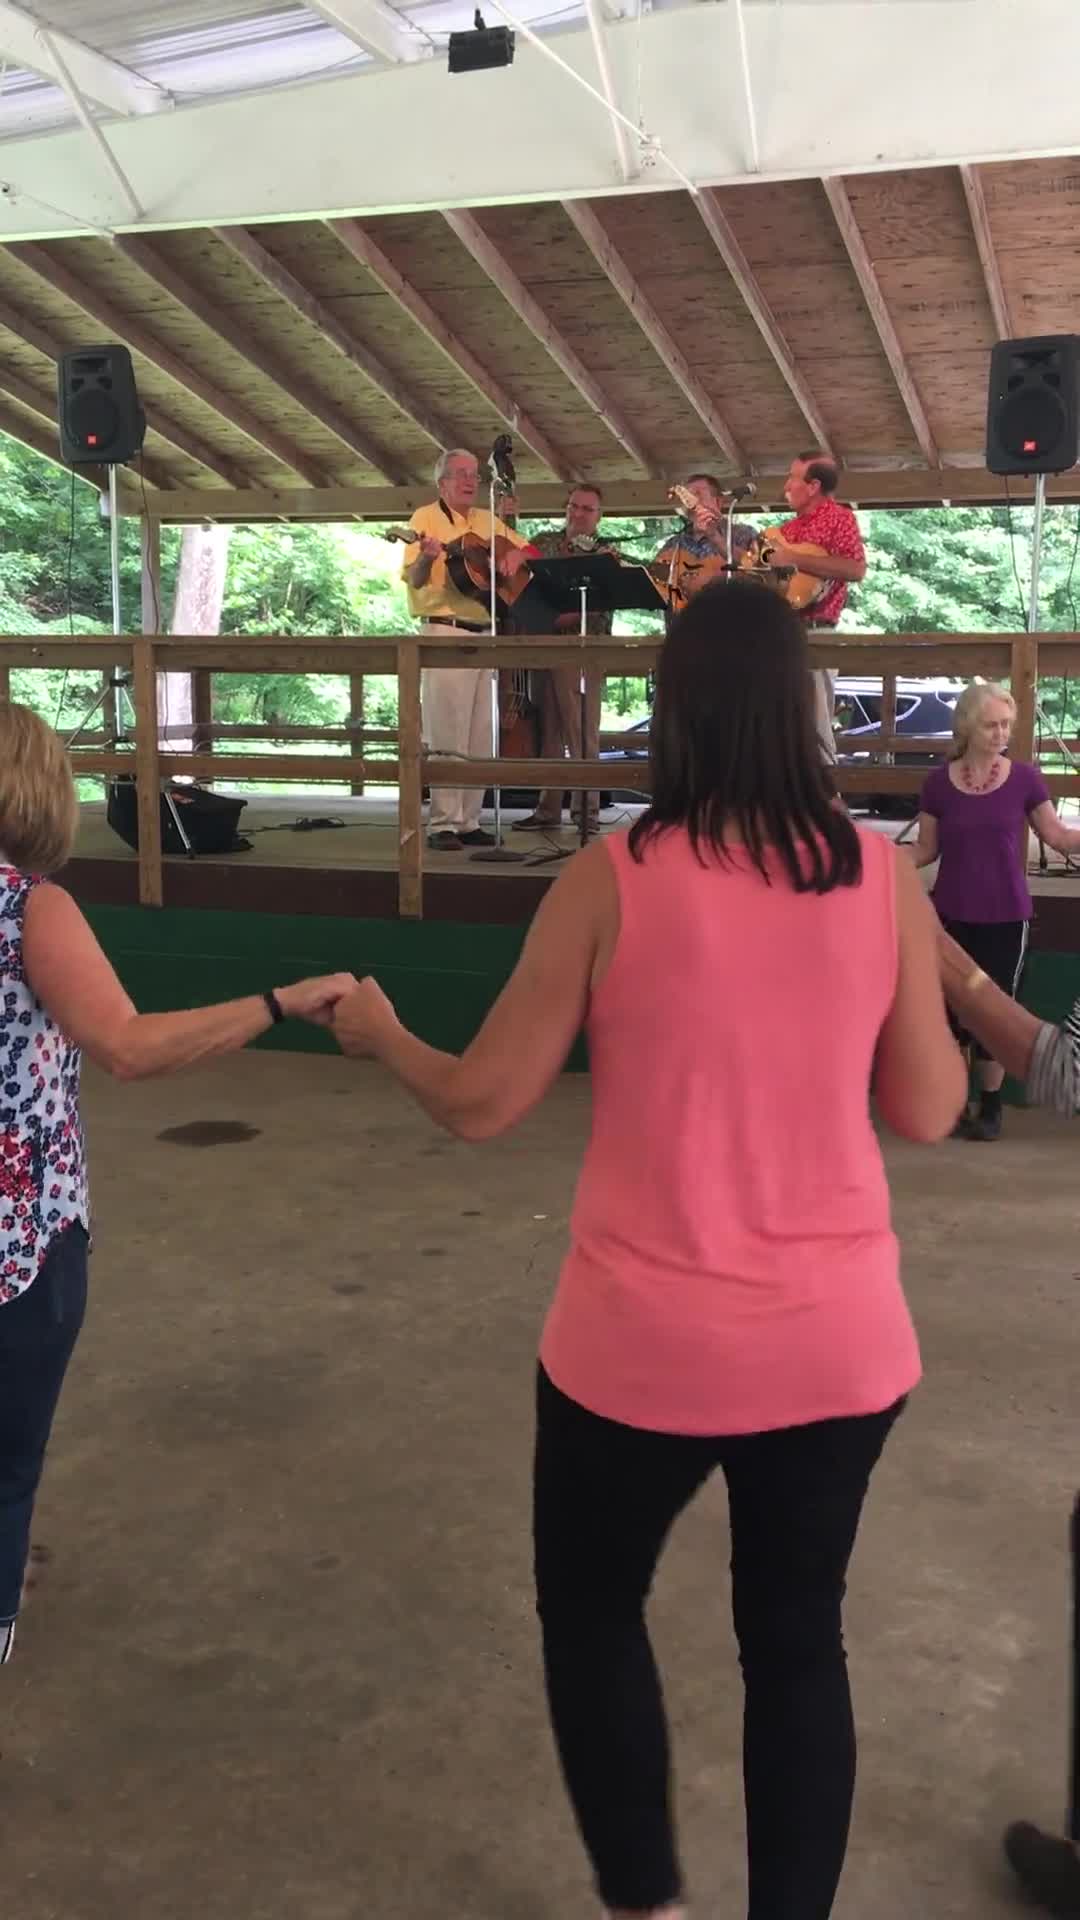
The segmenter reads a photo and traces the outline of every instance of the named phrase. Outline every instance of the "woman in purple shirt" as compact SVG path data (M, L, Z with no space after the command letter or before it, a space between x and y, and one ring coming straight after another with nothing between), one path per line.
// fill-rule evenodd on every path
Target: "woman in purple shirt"
M1040 770L1006 756L1016 709L1011 694L994 682L970 684L958 701L954 717L954 749L947 764L929 774L922 791L915 862L919 868L941 860L931 895L944 927L997 985L1014 997L1019 989L1033 908L1026 877L1026 822L1046 845L1062 853L1080 851L1080 831L1066 828L1057 816ZM1005 1071L977 1041L972 1044L980 1061L981 1101L977 1113L962 1115L956 1132L975 1141L997 1139L1001 1130L1001 1087Z

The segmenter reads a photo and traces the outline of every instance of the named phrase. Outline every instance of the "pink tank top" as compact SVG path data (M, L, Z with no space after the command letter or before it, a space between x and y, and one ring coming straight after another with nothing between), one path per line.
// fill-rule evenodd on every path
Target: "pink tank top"
M592 1131L571 1221L571 1246L543 1335L542 1364L561 1391L601 1416L640 1428L689 1434L740 1434L883 1410L912 1388L921 1374L917 1341L900 1284L886 1177L870 1113L872 1058L896 985L895 849L883 836L862 832L863 878L822 896L795 893L776 860L769 886L740 849L729 864L699 864L684 833L672 831L651 843L640 866L632 860L626 835L606 840L617 878L621 919L614 958L592 1001L587 1026L593 1093Z

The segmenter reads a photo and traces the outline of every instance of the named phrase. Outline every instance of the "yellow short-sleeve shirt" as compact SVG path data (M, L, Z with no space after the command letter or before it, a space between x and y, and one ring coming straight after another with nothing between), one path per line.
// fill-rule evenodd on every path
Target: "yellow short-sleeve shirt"
M445 556L435 557L430 577L422 588L414 588L407 580L408 570L419 556L419 537L425 535L450 543L469 530L485 541L490 540L492 521L488 509L472 508L466 516L452 512L438 499L417 509L408 524L418 537L417 542L406 547L401 569L406 580L409 609L413 618L431 620L458 620L487 627L487 606L483 598L463 595L449 578ZM518 546L528 545L525 538L496 517L493 530Z

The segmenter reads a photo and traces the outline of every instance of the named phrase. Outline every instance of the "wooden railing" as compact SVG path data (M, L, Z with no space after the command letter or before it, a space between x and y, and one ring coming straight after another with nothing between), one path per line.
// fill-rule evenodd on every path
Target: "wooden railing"
M646 794L650 780L647 761L610 762L507 758L471 762L427 753L421 745L420 678L422 667L554 666L586 662L590 671L613 677L643 675L656 667L661 638L572 640L565 637L464 641L453 635L384 636L364 639L254 637L215 639L147 635L114 639L97 637L0 638L0 699L7 696L12 668L120 668L130 676L136 723L129 743L80 742L70 750L76 773L107 777L135 773L138 801L140 903L158 907L164 898L159 796L162 780L178 775L235 782L333 782L361 790L366 779L398 784L399 910L403 916L420 917L423 898L422 798L424 785L617 787ZM851 748L867 759L840 768L840 785L846 794L917 792L923 772L889 763L896 751L935 751L941 743L895 735L896 677L992 678L1009 681L1018 704L1013 750L1019 758L1035 758L1038 679L1080 674L1080 634L835 635L809 642L814 664L883 680L882 727L869 743L865 734L848 736ZM212 722L205 696L193 727L194 751L175 751L162 741L157 702L158 674L162 673L350 675L353 693L365 674L396 675L400 702L397 729L360 727L355 709L349 725L338 727L214 727L214 742L205 741ZM219 750L244 738L349 745L348 753L240 753ZM1080 773L1054 772L1046 777L1055 796L1080 793Z

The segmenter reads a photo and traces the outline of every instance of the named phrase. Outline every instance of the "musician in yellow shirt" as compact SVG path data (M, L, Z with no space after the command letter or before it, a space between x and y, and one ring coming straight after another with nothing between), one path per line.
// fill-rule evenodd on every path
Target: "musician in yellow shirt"
M430 633L466 631L481 634L489 632L489 609L482 599L464 594L450 577L444 548L470 531L488 542L493 525L489 510L475 506L479 482L478 460L465 449L445 451L435 468L436 500L417 509L409 524L418 539L406 548L403 565L410 612ZM490 668L424 668L421 689L424 738L431 751L474 759L492 758L494 747L492 716L494 674ZM429 848L444 852L495 845L494 836L481 829L482 788L432 789L428 837ZM505 577L522 565L526 540L496 517L493 528L516 548L499 565Z

